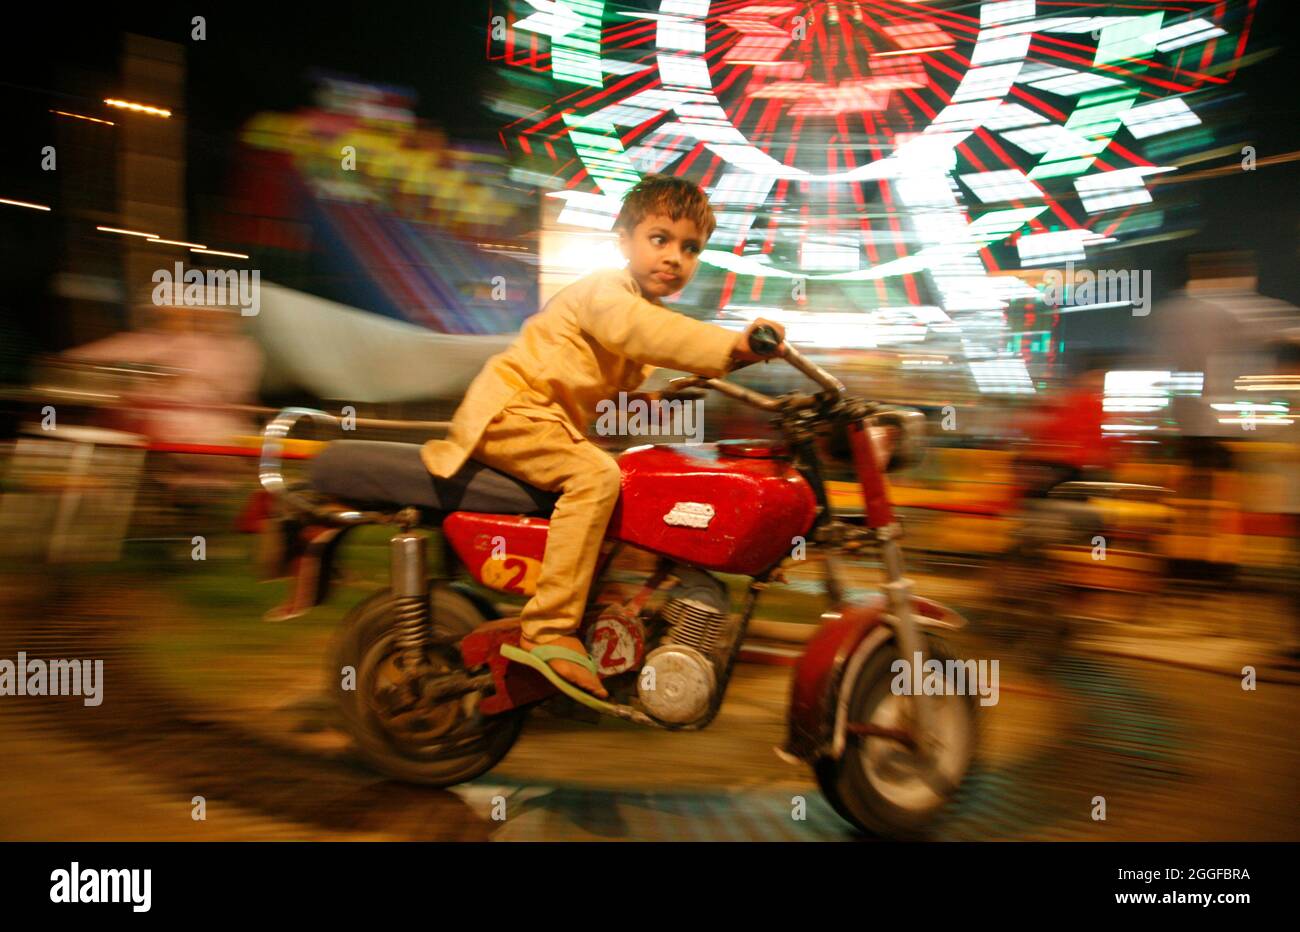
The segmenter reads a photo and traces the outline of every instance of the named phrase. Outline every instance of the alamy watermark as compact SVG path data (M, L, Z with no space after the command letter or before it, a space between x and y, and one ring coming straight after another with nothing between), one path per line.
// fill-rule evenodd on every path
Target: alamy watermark
M103 698L103 660L56 659L52 660L29 659L24 651L19 651L16 662L7 658L0 659L0 696L54 696L81 695L85 706L99 706Z
M151 907L151 869L104 869L82 868L78 861L72 861L68 869L56 869L51 874L50 900L54 903L129 903L134 912L148 912Z
M997 705L999 695L999 660L923 659L922 653L915 652L912 660L900 658L892 662L890 669L895 675L890 687L894 694L903 696L922 695L979 695L981 706Z
M1150 314L1152 289L1150 270L1128 269L1119 270L1105 269L1098 270L1084 269L1076 271L1073 262L1067 262L1064 273L1056 269L1049 269L1044 274L1043 300L1046 306L1054 308L1118 305L1131 304L1134 317L1144 317Z
M238 308L242 316L256 316L260 310L260 270L211 269L203 270L196 268L185 269L182 262L176 261L174 270L157 269L150 278L155 284L152 296L153 303L158 306L222 307Z
M620 392L617 399L603 399L597 403L596 433L601 436L653 436L684 437L689 445L703 443L703 399L649 399L637 397L629 400L627 392Z

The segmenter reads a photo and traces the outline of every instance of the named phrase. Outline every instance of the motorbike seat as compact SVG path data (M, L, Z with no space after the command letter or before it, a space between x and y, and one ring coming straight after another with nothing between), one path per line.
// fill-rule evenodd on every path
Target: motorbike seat
M541 490L506 474L469 459L453 477L443 479L431 475L420 458L420 444L380 441L343 440L330 443L310 461L308 472L310 484L315 491L358 507L400 508L410 506L438 512L464 511L481 513L549 516L558 496Z

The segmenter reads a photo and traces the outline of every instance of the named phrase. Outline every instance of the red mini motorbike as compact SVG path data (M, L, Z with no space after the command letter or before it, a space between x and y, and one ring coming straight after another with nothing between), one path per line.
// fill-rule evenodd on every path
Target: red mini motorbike
M784 359L818 385L819 391L769 397L720 378L678 378L660 400L693 400L707 388L768 412L781 440L641 446L621 454L622 492L607 535L581 632L611 696L599 711L653 728L690 731L708 726L720 708L757 599L800 545L821 556L829 606L795 666L786 743L775 751L787 762L808 764L835 811L863 831L892 838L920 835L963 781L976 751L975 700L972 695L918 695L892 687L896 659L951 659L939 632L965 625L955 612L912 594L883 474L917 451L924 415L849 397L838 380L788 345ZM335 440L311 461L307 482L287 483L281 465L284 438L304 418L335 421L323 412L290 407L266 427L260 479L279 507L283 571L297 582L278 618L296 615L327 598L336 546L350 528L376 523L393 525L390 587L357 606L347 617L334 661L342 717L363 759L398 779L445 787L470 780L491 769L509 751L531 706L559 695L543 675L502 655L502 647L519 645L518 619L502 619L483 590L529 595L541 566L553 496L472 461L452 480L429 477L415 444ZM831 514L822 476L823 436L838 430L845 439L865 498L865 516L855 521ZM863 602L846 601L840 555L877 548L884 567L883 595ZM622 547L636 547L655 556L656 567L640 587L611 600L603 577ZM713 573L750 577L745 605L734 612L727 587ZM431 539L442 540L446 575L430 580L426 552ZM775 351L776 334L762 327L750 341L756 352ZM893 437L890 459L872 439L883 432Z

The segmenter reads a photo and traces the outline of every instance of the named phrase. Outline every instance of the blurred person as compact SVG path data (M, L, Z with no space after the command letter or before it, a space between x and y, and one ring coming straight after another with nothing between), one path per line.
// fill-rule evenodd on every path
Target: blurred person
M1052 491L1066 482L1099 481L1115 466L1116 439L1105 434L1104 383L1110 360L1108 355L1094 351L1067 356L1068 374L1056 389L1036 395L1021 425L1022 440L1011 465L1018 505L1015 541L1006 561L998 567L999 577L1025 598L1055 598L1055 577L1048 550L1066 540L1088 540L1101 529L1101 518L1088 503L1050 498Z
M1191 253L1184 257L1185 287L1153 306L1155 353L1161 367L1177 372L1203 374L1200 395L1178 394L1171 399L1170 412L1180 432L1176 447L1189 472L1181 491L1183 497L1209 503L1220 499L1219 478L1237 467L1229 442L1261 439L1262 432L1236 409L1216 410L1214 406L1255 399L1238 393L1237 382L1240 377L1276 372L1277 348L1300 331L1300 312L1291 304L1259 295L1257 262L1250 251ZM1236 571L1236 561L1213 559L1211 550L1189 563L1202 578L1231 577ZM1219 519L1209 510L1203 520L1190 521L1189 527L1202 526L1208 541L1214 541Z
M237 437L257 432L252 417L232 406L255 403L264 365L262 351L244 331L239 312L216 308L161 306L151 307L150 324L141 330L123 332L64 352L66 358L99 364L156 367L159 372L142 371L119 394L119 400L103 413L103 425L143 436L151 443L186 444L198 448L193 452L155 453L156 467L148 473L160 494L141 496L134 519L160 532L175 527L202 528L217 515L213 506L220 501L213 492L245 489L250 465L243 457L194 455L203 447L234 445Z
M1289 639L1282 644L1282 652L1294 661L1300 661L1300 419L1291 416L1292 423L1286 426L1284 434L1275 438L1288 445L1283 467L1280 471L1282 480L1276 505L1277 512L1286 517L1289 565L1284 577L1290 621ZM1293 337L1281 342L1276 353L1278 374L1288 377L1290 384L1290 406L1293 413L1300 408L1300 345L1300 338Z
M1066 371L1047 388L1001 411L1020 438L1011 444L1010 532L1009 547L990 564L984 606L992 634L1011 637L1039 663L1050 663L1059 657L1079 619L1073 609L1082 579L1071 557L1081 547L1093 546L1097 534L1105 534L1105 514L1090 495L1053 495L1065 483L1104 481L1118 462L1118 440L1103 429L1107 418L1104 402L1106 375L1117 363L1109 352L1076 349L1062 359Z
M255 403L263 367L262 353L256 342L242 331L242 319L238 313L221 309L164 306L155 308L149 328L123 332L63 352L68 359L105 364L132 364L170 370L169 376L144 380L124 391L112 417L117 427L141 434L155 442L219 445L230 444L236 436L250 432L251 419L246 415L230 410L230 406Z
M756 361L748 346L748 336L758 325L770 325L784 339L783 327L759 318L740 334L677 314L663 307L661 299L681 291L691 280L716 222L704 192L685 179L649 174L627 193L615 226L626 269L595 271L561 290L525 323L517 340L504 352L492 358L471 384L454 417L448 439L428 441L421 451L425 465L435 477L451 478L470 458L550 492L561 493L549 522L548 538L534 597L522 608L520 646L549 668L549 673L604 699L607 695L583 642L576 636L603 538L620 493L621 473L617 462L585 437L583 428L594 419L598 402L639 387L658 366L718 377L735 361Z
M1175 395L1170 408L1180 434L1182 454L1195 471L1198 490L1207 492L1212 471L1231 469L1232 456L1224 440L1251 439L1240 422L1211 406L1236 400L1235 383L1239 376L1263 374L1275 370L1274 347L1300 331L1300 313L1293 305L1258 294L1258 268L1250 251L1188 254L1185 258L1186 285L1152 308L1157 353L1171 371L1203 373L1201 396Z
M1104 400L1105 376L1110 367L1109 356L1094 352L1076 356L1064 384L1054 391L1039 396L1024 425L1025 444L1016 459L1015 469L1021 493L1028 498L1045 498L1054 487L1066 482L1081 481L1113 469L1116 455L1116 441L1102 429L1105 421Z

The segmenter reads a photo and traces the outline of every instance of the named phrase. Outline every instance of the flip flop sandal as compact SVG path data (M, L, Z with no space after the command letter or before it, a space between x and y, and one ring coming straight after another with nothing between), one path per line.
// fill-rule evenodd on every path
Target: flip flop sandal
M524 664L536 670L564 694L584 705L602 712L611 713L616 709L615 705L603 701L562 677L549 665L549 661L564 660L572 662L597 675L596 663L587 655L562 646L540 645L529 652L512 645L503 645L500 649L501 655L512 661Z

